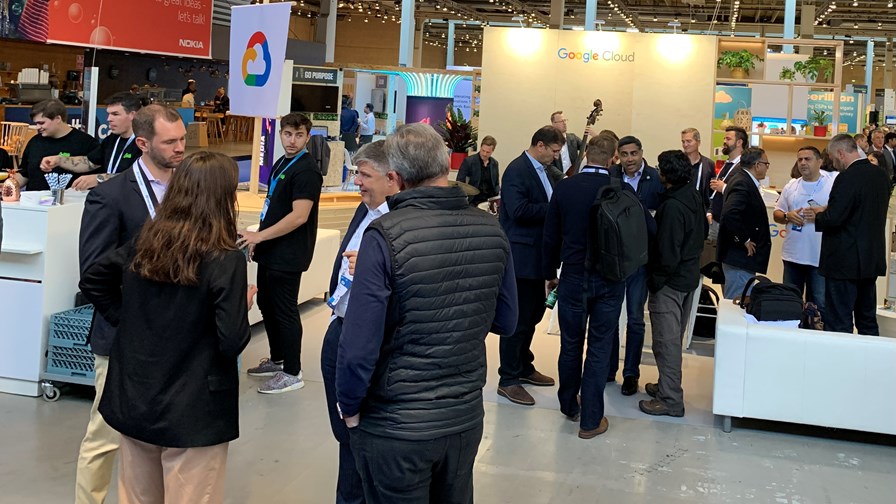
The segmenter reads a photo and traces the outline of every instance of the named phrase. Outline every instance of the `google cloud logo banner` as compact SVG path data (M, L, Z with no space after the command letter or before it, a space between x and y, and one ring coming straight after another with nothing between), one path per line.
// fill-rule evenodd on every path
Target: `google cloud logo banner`
M261 31L257 31L250 37L243 57L242 66L242 73L245 84L251 87L263 87L267 82L271 74L272 68L272 60L268 42L266 36ZM254 46L261 46L261 56L264 66L262 73L250 73L250 64L254 63L253 67L257 67L259 64L258 60L259 56Z

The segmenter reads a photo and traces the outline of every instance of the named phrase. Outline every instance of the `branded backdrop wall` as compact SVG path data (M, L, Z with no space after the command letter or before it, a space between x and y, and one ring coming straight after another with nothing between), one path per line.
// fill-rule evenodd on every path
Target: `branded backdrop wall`
M497 156L503 167L527 147L535 130L549 123L550 113L562 109L569 120L569 131L581 136L594 99L601 98L605 112L597 124L597 129L611 129L621 136L633 134L642 141L648 163L655 166L657 155L663 150L680 149L680 131L687 127L697 127L703 135L704 155L710 148L716 37L662 34L566 31L556 30L486 27L484 38L479 137L492 134L498 141Z

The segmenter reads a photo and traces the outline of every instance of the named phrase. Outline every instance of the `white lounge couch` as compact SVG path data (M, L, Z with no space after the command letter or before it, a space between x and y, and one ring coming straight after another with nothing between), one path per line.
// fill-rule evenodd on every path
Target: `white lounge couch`
M722 300L716 330L713 413L724 417L723 431L731 432L731 417L762 419L896 435L896 401L892 400L893 387L896 382L896 338L867 336L775 327L746 323L741 309L727 300Z
M329 282L335 258L340 246L340 233L336 230L318 228L314 254L309 270L302 275L297 303L300 304L314 297L322 296L329 290ZM248 284L257 284L257 264L252 262L247 265ZM249 324L255 324L263 320L256 301L249 313Z

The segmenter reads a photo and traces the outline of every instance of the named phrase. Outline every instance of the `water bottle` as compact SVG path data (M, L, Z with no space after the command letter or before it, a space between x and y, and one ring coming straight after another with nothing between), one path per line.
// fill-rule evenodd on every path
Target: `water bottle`
M556 287L549 294L545 302L545 306L549 309L553 310L557 302L558 296Z

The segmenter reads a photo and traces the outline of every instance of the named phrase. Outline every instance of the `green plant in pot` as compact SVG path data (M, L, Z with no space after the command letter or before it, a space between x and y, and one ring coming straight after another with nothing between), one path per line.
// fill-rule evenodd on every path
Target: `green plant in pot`
M440 132L445 140L446 146L452 151L451 160L451 168L457 170L470 149L474 149L476 145L478 133L476 128L464 116L462 112L459 108L456 109L450 105L446 109L446 117L445 121L439 123L440 128Z
M794 81L796 78L796 71L789 67L783 67L779 74L779 80L786 81Z
M827 82L831 81L833 73L833 62L829 59L818 57L813 55L804 61L798 61L794 63L794 70L805 78L809 82L816 82L821 76Z
M830 118L830 114L821 109L815 108L811 115L811 119L814 124L814 136L819 137L823 137L827 136L827 124Z
M732 78L739 79L745 79L749 74L750 70L755 69L755 61L763 61L761 57L745 49L738 51L727 50L721 53L717 61L717 67L720 68L724 66L730 70Z

